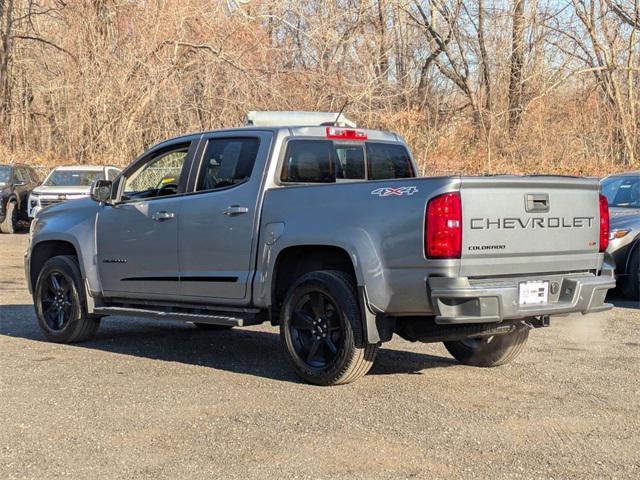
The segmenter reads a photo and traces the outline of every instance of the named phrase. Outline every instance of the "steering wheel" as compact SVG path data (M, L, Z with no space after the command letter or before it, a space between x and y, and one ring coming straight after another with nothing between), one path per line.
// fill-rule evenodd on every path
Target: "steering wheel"
M167 183L160 187L157 192L157 196L162 196L173 195L177 193L178 191L178 184L174 183Z

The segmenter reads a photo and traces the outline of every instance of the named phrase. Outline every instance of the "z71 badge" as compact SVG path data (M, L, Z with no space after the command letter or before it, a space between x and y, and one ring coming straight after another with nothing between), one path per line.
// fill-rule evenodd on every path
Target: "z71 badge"
M412 195L418 192L417 186L404 186L402 187L384 187L376 189L371 192L371 195L377 195L381 197Z

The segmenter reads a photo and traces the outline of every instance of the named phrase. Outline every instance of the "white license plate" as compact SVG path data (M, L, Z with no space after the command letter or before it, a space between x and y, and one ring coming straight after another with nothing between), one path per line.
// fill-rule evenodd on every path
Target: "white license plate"
M528 281L519 283L519 304L522 305L547 304L549 296L549 281Z

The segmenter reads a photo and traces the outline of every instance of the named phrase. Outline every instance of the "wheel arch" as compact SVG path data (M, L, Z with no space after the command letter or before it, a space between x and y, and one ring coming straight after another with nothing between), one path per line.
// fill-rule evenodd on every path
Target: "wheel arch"
M363 327L364 338L357 340L372 344L390 340L395 326L395 319L378 316L371 311L364 286L364 282L358 267L357 259L350 255L346 249L340 246L315 244L311 245L299 245L284 247L277 255L272 272L271 292L269 308L269 312L272 325L278 325L281 306L289 286L298 278L307 273L316 270L335 270L342 271L352 276L356 283Z
M28 280L32 291L34 291L38 275L46 261L51 258L58 255L72 255L77 257L79 266L83 279L85 278L84 267L79 255L79 251L71 241L67 240L44 240L31 247L31 253L29 267L29 276Z
M297 245L286 247L279 252L274 263L271 287L270 307L277 314L272 314L272 323L277 323L279 308L290 285L298 278L305 274L315 270L335 270L342 271L353 276L357 283L358 277L354 263L350 255L344 248L332 245Z
M7 205L12 202L14 202L15 203L17 208L20 209L20 199L18 194L17 196L15 192L13 192L7 197L6 201L6 205Z

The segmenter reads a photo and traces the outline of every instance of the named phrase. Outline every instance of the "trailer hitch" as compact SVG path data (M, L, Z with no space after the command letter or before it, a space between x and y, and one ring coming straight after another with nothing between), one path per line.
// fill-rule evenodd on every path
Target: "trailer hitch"
M540 316L532 317L523 321L522 323L531 329L549 327L550 325L550 315L542 315Z

